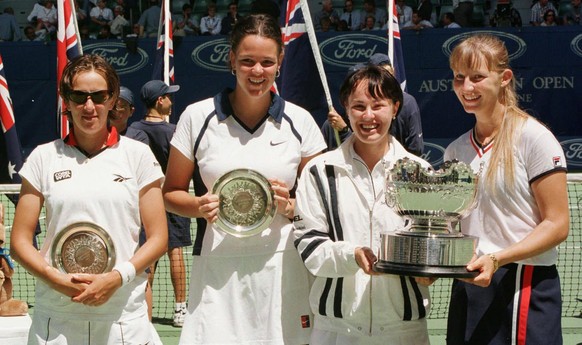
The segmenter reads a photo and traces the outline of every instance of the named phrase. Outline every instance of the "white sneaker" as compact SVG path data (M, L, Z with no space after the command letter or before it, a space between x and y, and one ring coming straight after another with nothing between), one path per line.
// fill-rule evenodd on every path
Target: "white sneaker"
M175 311L173 319L173 326L176 327L182 327L184 323L185 317L187 312L187 308L186 307L182 307L182 308L175 310Z

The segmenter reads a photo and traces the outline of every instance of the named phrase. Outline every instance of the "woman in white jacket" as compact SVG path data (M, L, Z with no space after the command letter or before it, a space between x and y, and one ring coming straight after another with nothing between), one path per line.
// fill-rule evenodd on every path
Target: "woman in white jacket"
M371 269L377 257L373 254L380 247L380 232L396 230L404 225L403 219L386 204L384 195L385 173L397 160L406 156L427 166L425 161L407 152L389 133L389 129L402 104L403 94L395 78L382 68L367 66L357 71L346 79L340 90L340 99L347 112L354 134L337 149L315 158L308 163L298 184L295 219L295 244L308 270L316 277L310 293L310 303L315 320L311 340L312 344L429 344L426 320L430 305L428 289L416 283L415 278L376 273Z

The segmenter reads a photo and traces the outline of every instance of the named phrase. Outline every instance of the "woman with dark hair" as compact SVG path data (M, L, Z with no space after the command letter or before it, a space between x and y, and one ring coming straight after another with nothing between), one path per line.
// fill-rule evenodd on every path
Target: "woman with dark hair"
M292 224L295 203L292 190L305 164L326 147L318 126L307 111L282 99L270 91L283 60L283 44L279 25L271 16L258 14L245 17L237 22L231 34L229 64L236 81L234 90L228 88L213 97L188 106L181 116L171 143L171 149L163 191L167 208L171 212L197 219L197 229L190 283L188 309L180 340L180 344L305 344L309 342L310 328L310 311L308 303L309 275L293 247ZM228 196L220 200L212 187L234 170L251 169L263 176L264 195L245 189L245 183L238 184L245 192L238 194L243 199L229 204ZM251 213L260 218L264 215L272 215L272 220L252 236L232 234L235 230L220 226L220 216L246 217ZM269 193L273 194L272 214L268 211L253 213L248 211L268 200ZM195 196L188 193L190 179L194 182Z
M561 289L556 263L558 257L557 246L568 237L569 216L566 177L566 160L560 144L548 129L518 106L513 72L509 65L509 54L503 42L493 35L477 34L468 37L453 49L450 59L450 66L453 72L453 89L465 111L475 116L475 126L449 145L445 152L445 160L457 159L471 165L476 172L482 169L476 200L476 207L461 223L462 233L480 238L473 258L466 270L479 272L475 278L453 281L448 319L447 340L449 344L561 344Z
M146 275L143 271L163 254L167 245L167 230L160 184L163 174L147 145L124 137L120 137L115 128L108 125L108 116L115 104L119 93L119 80L115 71L102 57L95 55L84 55L70 62L64 70L59 91L67 106L68 118L72 125L71 133L66 137L38 147L31 153L20 172L23 181L11 235L11 251L17 261L37 278L34 313L28 344L103 344L156 343L157 336L148 318L145 297ZM43 204L46 209L46 237L40 252L34 248L31 241ZM138 249L138 237L142 221L148 235L148 242Z
M384 190L387 172L400 158L408 157L426 167L430 166L427 162L409 152L388 132L403 104L403 93L397 80L384 68L368 64L347 77L340 90L340 101L346 110L353 133L338 149L326 153L309 162L298 184L295 227L296 246L305 265L315 278L310 295L310 302L315 321L310 344L326 345L363 344L423 345L429 343L426 318L430 311L429 288L417 283L430 284L434 280L427 278L417 281L412 278L374 272L372 268L377 259L375 254L380 248L381 232L394 231L404 226L404 219L385 203Z

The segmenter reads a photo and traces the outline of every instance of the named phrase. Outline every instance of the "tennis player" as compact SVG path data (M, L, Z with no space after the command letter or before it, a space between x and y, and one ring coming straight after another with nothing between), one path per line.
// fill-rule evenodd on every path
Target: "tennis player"
M519 108L507 49L499 38L485 34L475 34L462 41L453 51L450 57L450 65L454 75L453 86L458 99L466 112L475 115L475 126L448 146L445 153L445 160L457 159L470 164L475 171L483 170L478 189L476 209L461 222L462 233L479 237L475 258L467 266L468 271L478 271L479 275L473 279L453 281L447 332L447 344L562 344L561 317L561 293L556 261L558 256L556 246L567 238L569 227L569 216L566 177L566 162L562 148L552 133L542 124Z
M23 181L11 235L11 248L14 258L37 279L33 319L27 344L75 345L82 344L156 344L156 334L148 319L145 297L146 275L143 271L165 252L167 244L167 227L160 184L163 174L148 145L119 135L114 127L108 125L108 115L114 106L119 92L119 80L115 71L102 57L95 55L84 55L67 64L60 82L60 93L66 103L72 128L69 136L37 147L30 155L20 172ZM94 254L94 262L102 262L114 254L115 264L112 271L95 274L73 274L57 269L52 255L56 239L67 234L60 232L79 222L95 224L108 235L100 235L109 248L106 256L90 235L91 231L68 242L76 253L87 252L89 258ZM39 253L31 242L43 204L46 209L46 238ZM74 255L64 258L69 266L91 267L92 260ZM138 249L138 237L142 220L148 236L148 242ZM92 252L83 251L83 246L94 247Z

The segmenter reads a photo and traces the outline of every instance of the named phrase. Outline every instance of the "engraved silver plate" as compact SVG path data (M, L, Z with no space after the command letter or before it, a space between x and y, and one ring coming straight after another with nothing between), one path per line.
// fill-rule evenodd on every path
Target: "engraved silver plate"
M246 169L238 169L229 172L220 177L213 186L212 193L219 195L219 209L218 218L216 225L222 230L227 233L237 237L246 237L255 235L266 229L272 221L276 212L276 206L273 192L267 179L262 175L254 170Z
M51 255L53 266L65 273L84 273L97 274L109 272L113 269L116 257L113 243L108 233L102 228L95 224L87 222L80 222L69 225L56 235L51 248Z

